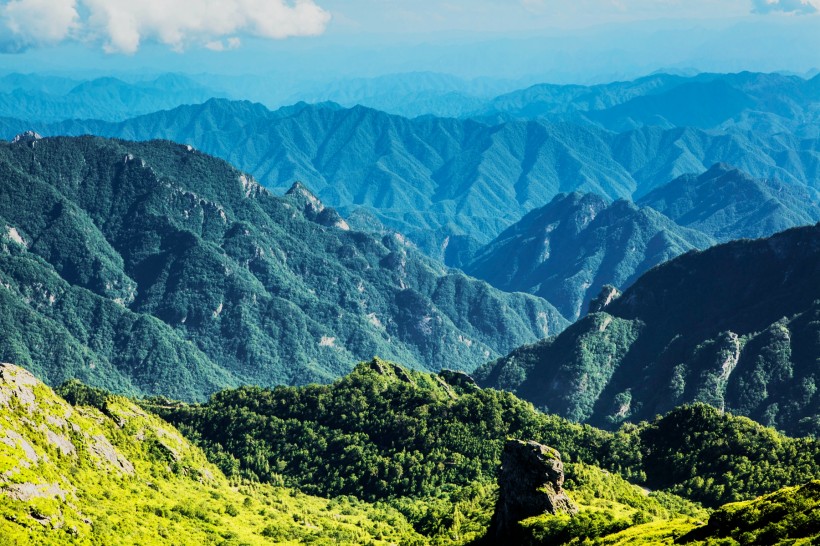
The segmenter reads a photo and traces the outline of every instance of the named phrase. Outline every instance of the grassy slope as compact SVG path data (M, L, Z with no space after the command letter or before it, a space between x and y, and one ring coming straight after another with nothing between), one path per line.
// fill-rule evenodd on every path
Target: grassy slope
M5 364L0 369L0 527L1 544L204 544L337 543L467 544L480 539L489 521L497 489L491 481L479 479L463 487L445 487L435 495L387 498L370 503L344 496L329 501L282 487L283 476L270 476L267 484L229 480L171 426L126 399L74 383L59 389L72 405L20 368ZM567 463L567 489L580 508L579 516L539 516L520 523L529 544L672 544L676 538L697 544L778 543L798 538L801 545L817 534L818 483L785 489L761 499L727 505L717 510L704 526L708 513L695 504L664 492L650 492L627 482L617 474L578 461ZM427 374L410 372L420 389L456 393Z
M346 499L329 501L271 485L231 483L172 427L121 397L108 398L103 411L87 406L73 407L23 369L4 364L0 371L0 534L3 544L268 544L272 542L336 544L391 543L418 539L403 517L393 510Z

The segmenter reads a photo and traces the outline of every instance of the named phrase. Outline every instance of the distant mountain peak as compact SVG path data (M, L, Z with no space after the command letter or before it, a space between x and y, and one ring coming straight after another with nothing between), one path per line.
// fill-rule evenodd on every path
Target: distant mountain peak
M651 207L669 217L680 225L696 229L724 241L739 238L755 238L769 235L791 227L811 224L820 219L820 193L815 189L772 178L755 177L731 164L722 162L713 164L706 172L699 175L690 174L681 176L653 190L638 200L638 205Z
M483 279L503 290L528 292L546 298L571 320L579 317L604 286L610 284L622 289L629 285L639 274L660 263L694 248L704 248L714 243L710 237L675 224L672 220L653 210L622 199L610 203L599 195L575 192L570 194L559 194L548 204L527 214L522 220L511 226L493 241L476 252L474 259L464 268L467 273Z

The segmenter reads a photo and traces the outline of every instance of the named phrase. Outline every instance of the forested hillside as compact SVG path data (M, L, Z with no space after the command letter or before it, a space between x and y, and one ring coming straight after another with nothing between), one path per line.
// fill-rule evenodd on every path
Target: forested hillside
M625 293L601 306L603 310L585 317L556 337L517 350L476 372L480 383L510 390L546 411L605 426L646 419L684 403L699 401L752 417L761 423L797 434L817 434L820 398L816 397L820 297L820 224L786 231L765 239L736 241L678 257L644 274Z
M224 391L205 406L189 406L158 398L136 402L70 381L54 392L23 369L7 364L0 365L0 421L5 435L0 447L0 530L8 544L60 544L86 541L110 544L292 543L347 544L482 544L494 509L499 454L509 435L533 434L562 447L567 493L579 512L575 515L542 515L520 522L521 536L530 544L569 543L587 538L612 543L629 538L633 543L668 544L675 538L698 543L719 537L757 536L769 543L816 534L810 520L817 507L816 484L784 489L757 501L722 507L712 515L680 494L714 507L727 500L747 499L815 475L820 464L820 448L815 440L792 440L745 419L722 414L704 405L683 408L647 424L626 427L613 434L541 414L508 393L478 390L465 376L446 371L438 375L410 371L382 360L361 364L352 374L328 386ZM144 409L170 416L205 452L190 444L174 427ZM326 500L283 487L284 483L334 496ZM647 491L624 479L673 492Z
M315 495L350 495L372 502L384 502L402 512L419 532L447 543L458 537L480 537L490 522L502 449L509 437L532 439L558 449L564 462L567 491L582 509L577 517L547 516L530 531L548 543L564 543L575 537L601 537L635 526L633 532L652 537L661 529L676 529L679 535L691 530L705 514L685 497L714 508L726 502L747 500L789 484L800 484L814 477L820 467L820 444L815 440L789 438L745 418L721 413L706 405L684 406L640 426L626 425L613 434L542 413L510 393L478 389L468 376L452 372L418 373L381 359L360 364L351 374L329 385L267 389L245 388L221 392L204 405L173 404L163 399L146 400L143 405L168 419L204 448L209 457L229 474L267 482L283 482Z
M42 139L30 136L0 147L0 217L2 221L2 319L4 334L0 340L0 357L26 365L52 385L73 377L120 392L162 394L185 399L201 399L221 386L291 384L330 380L348 371L356 361L378 355L400 359L415 367L435 370L447 366L470 369L521 344L558 332L567 322L543 299L521 294L507 294L457 272L450 272L412 249L398 233L375 236L351 230L333 210L325 208L304 186L295 185L286 197L274 197L251 178L227 164L185 146L165 142L131 143L90 137Z

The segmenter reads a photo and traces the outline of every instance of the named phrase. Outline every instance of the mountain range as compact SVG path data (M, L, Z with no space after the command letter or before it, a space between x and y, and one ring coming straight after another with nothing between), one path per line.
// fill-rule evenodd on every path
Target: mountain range
M0 132L10 137L0 150L0 542L126 544L495 544L495 529L511 529L516 544L809 544L820 539L820 420L820 145L820 80L776 74L653 75L629 82L590 86L539 85L492 98L510 83L418 73L317 85L311 99L272 111L254 102L213 99L207 75L128 82L13 74L0 79ZM409 117L354 105L362 101Z
M731 74L701 73L691 77L659 73L629 81L622 81L590 86L539 84L496 97L481 110L471 113L472 118L494 120L533 119L573 120L577 122L594 124L616 132L621 132L647 126L671 127L690 127L737 131L764 131L769 134L787 131L816 138L817 107L820 102L820 79L816 75L810 79L788 74L742 72Z
M714 132L688 127L677 128L645 127L616 134L593 125L542 120L489 124L477 121L427 117L412 120L361 107L347 109L331 104L310 105L299 104L272 112L258 104L213 100L201 105L181 107L120 122L79 121L45 124L5 119L0 125L7 138L30 128L44 135L92 134L138 140L161 138L177 141L222 158L251 174L274 193L284 193L296 179L305 181L322 201L338 209L344 217L362 207L389 228L403 233L429 255L457 266L464 250L486 244L529 211L547 204L556 194L577 191L592 192L612 200L620 198L638 199L684 174L703 173L716 163L728 163L755 178L780 180L785 184L818 188L817 140L783 132L775 137L753 131ZM453 239L461 242L452 249L448 246Z
M35 74L9 74L0 78L0 117L14 117L39 122L54 122L69 119L95 119L116 121L185 104L201 103L213 97L225 97L225 93L201 84L186 76L179 74L167 74L151 79L133 82L128 82L112 77L107 77L88 80L76 80L54 76L42 76Z
M812 188L772 180L756 179L741 171L724 164L717 164L701 175L684 175L642 197L636 204L621 199L609 204L605 199L594 194L559 194L547 205L530 212L491 242L472 251L462 267L464 271L505 291L520 291L539 295L552 303L571 321L586 313L589 304L607 284L619 290L627 288L642 274L653 267L692 249L705 249L718 241L765 237L792 227L810 225L820 220L820 194Z
M325 207L304 186L294 185L285 197L274 197L249 176L223 162L186 146L163 142L131 143L91 137L42 139L32 134L0 147L0 213L2 221L3 332L0 357L26 365L53 385L72 377L124 393L162 394L184 399L201 399L221 387L243 384L291 384L329 380L349 370L357 361L379 354L402 360L415 368L436 370L446 366L470 369L519 345L560 331L568 323L547 301L529 295L505 293L430 260L410 247L400 234L373 235L351 230L335 211Z

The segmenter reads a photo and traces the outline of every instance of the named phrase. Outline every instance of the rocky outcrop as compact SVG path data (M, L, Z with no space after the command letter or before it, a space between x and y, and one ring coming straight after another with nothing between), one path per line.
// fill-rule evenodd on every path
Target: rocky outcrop
M414 383L412 376L400 365L377 358L375 358L368 363L369 368L379 374L385 376L394 376L401 381L407 383Z
M327 227L335 227L346 231L351 229L349 225L335 209L327 207L306 187L299 182L295 182L285 195L291 198L301 209L306 218L314 222Z
M558 451L552 448L533 441L507 440L502 456L502 464L498 480L500 489L499 498L487 537L491 543L512 540L516 538L517 523L527 518L540 515L565 513L572 514L577 513L577 508L568 497L562 487L564 482L563 464Z
M41 135L34 131L29 130L24 132L17 135L13 138L12 143L25 143L32 144L39 140L43 138Z
M469 391L470 390L479 390L480 388L474 378L465 372L443 369L438 374L447 384L456 387Z
M612 285L607 284L603 286L598 296L591 300L589 306L589 313L594 313L602 311L614 300L620 296L620 291Z

